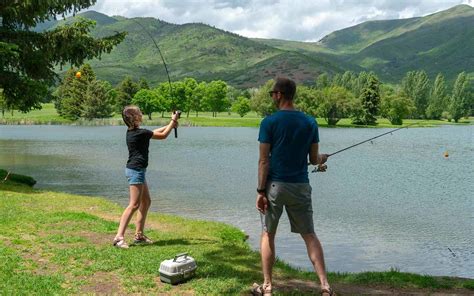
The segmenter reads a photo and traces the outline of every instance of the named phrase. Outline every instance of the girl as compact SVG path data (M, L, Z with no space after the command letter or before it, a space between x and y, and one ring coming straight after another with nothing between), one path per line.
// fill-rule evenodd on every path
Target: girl
M140 110L137 106L130 105L125 107L122 113L123 119L128 128L126 135L126 142L128 147L129 155L125 171L126 176L129 184L130 196L129 204L122 214L118 230L116 235L113 241L113 245L120 248L129 248L124 239L125 231L134 213L138 210L134 243L137 244L144 243L149 244L153 242L143 233L147 213L151 203L150 195L147 183L145 177L146 169L148 165L148 159L150 139L166 139L173 128L178 126L179 113L174 113L169 124L165 126L152 131L140 128L140 124L142 121L142 114Z

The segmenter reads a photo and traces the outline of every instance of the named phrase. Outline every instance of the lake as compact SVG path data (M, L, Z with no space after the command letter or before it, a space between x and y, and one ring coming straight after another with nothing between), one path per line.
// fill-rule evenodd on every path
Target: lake
M310 174L310 181L313 188L313 206L316 231L323 245L328 270L342 272L383 271L393 268L406 272L474 278L474 126L442 126L433 128L411 128L401 130L333 156L328 160L328 172ZM249 243L255 250L259 247L260 219L255 207L258 149L258 128L183 128L179 128L179 139L172 136L164 141L152 141L150 148L150 160L147 177L152 197L152 211L202 219L220 221L232 224L250 234ZM103 196L123 206L128 204L128 188L124 173L127 154L125 139L125 127L43 126L0 126L0 168L35 177L38 182L35 188L95 196ZM391 129L320 128L321 152L330 153L385 132ZM311 270L303 241L298 235L290 233L289 221L284 214L277 233L277 256L295 266ZM447 150L450 157L443 157Z

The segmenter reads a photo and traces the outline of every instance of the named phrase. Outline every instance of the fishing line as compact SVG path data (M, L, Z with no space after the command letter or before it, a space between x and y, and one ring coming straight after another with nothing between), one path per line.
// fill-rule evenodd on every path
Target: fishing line
M170 90L170 94L172 97L173 93L173 90L169 73L167 65L160 49L157 43L151 34L146 28L144 28L146 27L136 20L132 18L131 20L138 24L150 38L153 42L156 47L163 62L164 66L167 76L169 84ZM177 138L177 127L175 127L174 130L175 138ZM176 111L179 112L178 116L178 118L181 112L180 111Z

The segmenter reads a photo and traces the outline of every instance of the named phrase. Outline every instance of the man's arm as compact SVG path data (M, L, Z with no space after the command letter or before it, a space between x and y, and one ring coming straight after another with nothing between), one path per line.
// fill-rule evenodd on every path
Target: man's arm
M310 153L309 157L310 159L310 163L313 165L320 165L324 164L327 160L329 156L326 154L319 154L319 144L317 143L313 143L310 148Z
M259 151L258 172L258 188L265 188L268 174L269 170L269 161L270 149L271 145L267 143L260 143L259 147Z
M258 174L258 189L265 189L268 174L269 170L269 160L271 145L267 143L260 143L259 148ZM257 194L256 207L261 213L265 213L267 207L267 203L266 192L260 192Z

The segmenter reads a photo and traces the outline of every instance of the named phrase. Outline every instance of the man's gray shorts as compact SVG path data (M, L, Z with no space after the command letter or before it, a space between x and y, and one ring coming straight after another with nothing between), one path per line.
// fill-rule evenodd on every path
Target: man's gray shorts
M262 226L264 231L271 233L275 233L284 207L288 215L291 227L291 231L295 233L305 234L314 232L312 203L311 196L312 189L309 183L290 183L270 181L267 185L267 196L269 203L265 215L262 215Z

